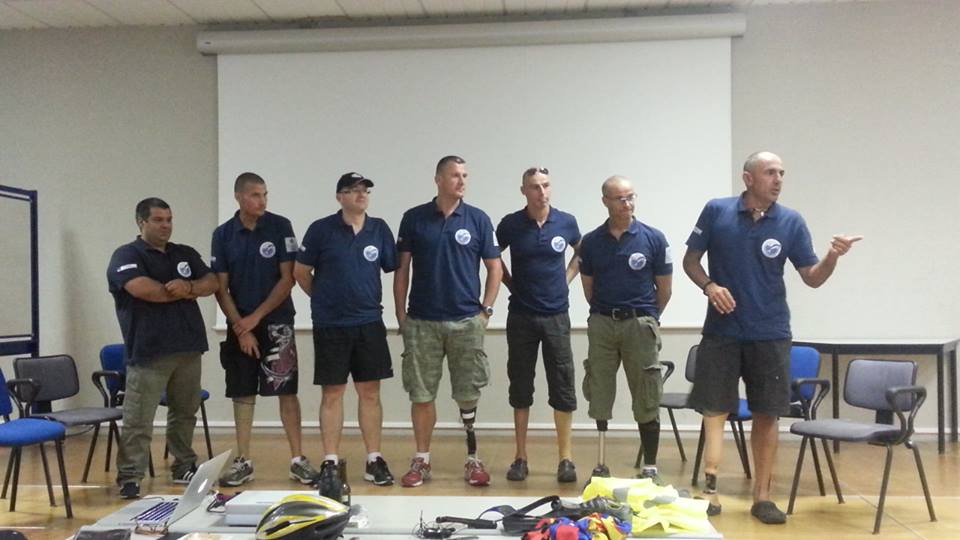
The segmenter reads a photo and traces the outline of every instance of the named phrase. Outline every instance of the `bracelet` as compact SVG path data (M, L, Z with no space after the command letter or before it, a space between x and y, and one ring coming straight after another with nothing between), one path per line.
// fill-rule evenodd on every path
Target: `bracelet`
M708 279L706 283L705 282L701 288L704 295L707 295L707 293L706 289L709 285L714 283L715 282L709 279Z

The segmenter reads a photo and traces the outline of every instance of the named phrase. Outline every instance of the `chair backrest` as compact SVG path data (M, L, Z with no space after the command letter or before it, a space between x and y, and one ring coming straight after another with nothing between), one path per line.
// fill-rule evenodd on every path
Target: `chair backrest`
M2 369L0 369L0 386L3 386L0 389L0 417L8 418L12 414L13 408L10 395L6 385L6 381Z
M685 377L689 382L693 383L695 378L696 363L696 359L698 350L698 345L694 345L689 349L685 369Z
M124 344L108 344L102 348L99 355L102 370L116 371L125 374L126 370L125 358L126 356ZM112 378L106 378L109 393L113 394L124 389L125 385L123 383Z
M886 390L892 387L903 386L910 386L915 384L917 372L917 364L911 361L853 359L849 364L844 384L844 400L850 405L876 411L888 412L892 410L886 399ZM902 410L908 410L912 407L913 403L910 397L905 395L898 404Z
M817 350L810 347L798 346L791 347L790 368L790 379L793 381L802 378L816 378L819 374L821 359L820 353ZM800 401L801 396L806 399L812 399L816 388L811 385L806 385L798 393L791 388L791 403Z
M55 355L51 356L31 357L18 358L14 360L14 370L18 378L29 378L36 382L40 388L35 401L53 401L74 396L79 392L79 381L75 361L68 355Z

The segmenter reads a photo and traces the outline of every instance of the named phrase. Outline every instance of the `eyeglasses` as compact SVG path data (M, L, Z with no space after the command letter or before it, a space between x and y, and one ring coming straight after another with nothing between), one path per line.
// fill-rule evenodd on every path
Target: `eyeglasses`
M359 186L351 188L342 190L338 193L343 194L357 194L355 195L364 194L371 194L371 189L365 186Z
M634 204L637 197L635 193L628 194L630 195L619 197L611 197L605 196L603 197L609 200L614 200L619 202L622 204Z
M531 167L526 170L523 175L524 178L531 176L538 173L545 175L549 175L549 170L545 167Z

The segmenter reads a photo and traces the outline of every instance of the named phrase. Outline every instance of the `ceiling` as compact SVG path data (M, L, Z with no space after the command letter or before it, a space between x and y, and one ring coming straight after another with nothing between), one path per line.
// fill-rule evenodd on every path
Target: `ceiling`
M645 12L698 9L726 10L743 8L753 5L884 1L880 0L0 0L0 29L33 29L78 27L210 25L243 25L247 26L322 23L384 22L394 24L410 21L462 19L476 17L506 18L511 17L562 16L611 13L641 15Z

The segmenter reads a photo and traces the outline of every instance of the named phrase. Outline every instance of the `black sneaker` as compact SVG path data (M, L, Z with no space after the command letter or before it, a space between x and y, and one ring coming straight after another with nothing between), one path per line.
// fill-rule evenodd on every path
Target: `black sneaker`
M652 466L644 466L641 471L635 478L642 479L647 479L651 480L654 484L661 487L665 485L663 481L658 472L657 468Z
M568 459L564 459L559 462L557 473L557 481L561 483L572 483L577 481L577 475L574 463Z
M388 467L387 463L382 457L378 456L373 462L367 462L364 475L364 480L370 482L378 486L388 486L394 484L394 478Z
M140 497L140 486L138 482L131 481L122 483L120 490L119 495L121 499L136 499Z
M339 473L338 464L331 460L327 460L322 463L320 472L317 481L320 496L326 497L338 502L342 499L342 484Z
M510 466L506 474L506 478L511 481L522 481L526 479L529 473L528 465L527 461L521 458L517 458Z
M185 469L179 474L175 473L172 474L172 482L175 484L189 484L193 478L196 473L197 469L197 465L192 463L189 468Z
M784 524L786 521L786 514L779 509L771 500L755 502L751 509L751 514L764 524Z

